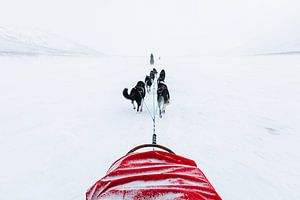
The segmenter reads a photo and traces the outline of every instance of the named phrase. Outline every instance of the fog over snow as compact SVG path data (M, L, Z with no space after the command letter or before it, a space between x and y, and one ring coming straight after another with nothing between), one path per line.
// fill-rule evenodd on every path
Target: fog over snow
M129 0L125 1L119 0L55 0L49 1L29 0L25 1L13 0L2 0L0 10L0 26L8 26L29 27L33 29L38 28L47 32L55 33L79 43L87 45L101 52L126 55L143 55L151 51L155 51L165 55L197 54L201 53L227 51L231 49L240 48L245 52L254 48L270 50L270 46L274 47L299 40L300 27L299 16L300 3L296 0L258 0L250 1L230 0L226 1L218 0L207 1L203 0ZM269 37L274 44L270 45ZM257 44L253 48L253 43ZM247 44L251 44L249 48Z

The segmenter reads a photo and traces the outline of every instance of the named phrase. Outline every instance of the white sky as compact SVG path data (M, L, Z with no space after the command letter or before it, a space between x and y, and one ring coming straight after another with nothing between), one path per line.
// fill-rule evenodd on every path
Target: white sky
M296 37L300 32L300 0L254 0L250 1L238 0L121 0L0 0L0 26L10 26L34 28L57 34L87 45L105 53L140 55L150 51L160 52L166 54L194 54L219 49L230 49L259 36L268 36L276 38L278 34L285 37Z

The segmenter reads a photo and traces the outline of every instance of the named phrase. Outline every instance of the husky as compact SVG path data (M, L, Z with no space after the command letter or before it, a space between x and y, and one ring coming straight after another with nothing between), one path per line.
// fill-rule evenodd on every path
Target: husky
M151 90L152 82L153 82L150 77L150 76L147 75L145 78L145 83L147 92L149 93Z
M152 53L151 52L150 59L150 65L154 65L154 57Z
M169 91L167 86L163 81L159 81L158 83L157 92L157 99L159 110L159 115L161 119L163 113L165 113L165 109L166 105L168 105L170 101L170 96Z
M164 82L165 80L165 71L166 70L162 69L157 80L158 84L161 80L162 81Z
M158 73L155 67L154 69L153 67L152 72L153 72L155 76L157 76L157 72Z
M137 105L137 112L142 112L142 106L143 100L145 96L146 93L145 84L143 81L138 81L135 87L131 89L130 94L128 94L128 90L126 87L123 91L123 96L127 99L131 100L133 107L133 109L136 109L135 104L134 106L134 101L135 101Z

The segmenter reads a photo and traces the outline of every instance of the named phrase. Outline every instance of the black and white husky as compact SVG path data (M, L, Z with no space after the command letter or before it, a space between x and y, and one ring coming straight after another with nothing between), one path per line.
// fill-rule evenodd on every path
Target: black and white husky
M170 100L170 96L169 91L166 84L162 81L160 81L158 82L157 91L157 99L159 110L159 116L162 117L162 114L165 113L165 108L168 103L169 105Z
M150 77L150 76L147 75L145 78L145 83L148 94L151 90L152 82L152 81Z
M128 94L128 90L126 87L123 91L123 96L127 99L131 100L133 107L133 109L135 109L134 100L137 104L137 112L142 112L142 106L143 100L145 96L146 92L145 87L145 83L142 81L138 81L135 87L131 89L130 94Z
M153 70L150 71L150 78L152 81L152 83L157 75L157 71L154 67Z
M160 81L163 81L164 83L165 79L165 70L164 69L162 70L161 71L157 80L158 84Z

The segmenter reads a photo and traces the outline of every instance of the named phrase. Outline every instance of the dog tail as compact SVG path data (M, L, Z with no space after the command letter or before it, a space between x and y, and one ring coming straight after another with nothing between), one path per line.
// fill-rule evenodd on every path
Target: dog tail
M126 99L133 100L132 97L128 94L128 90L126 87L123 91L123 95Z

